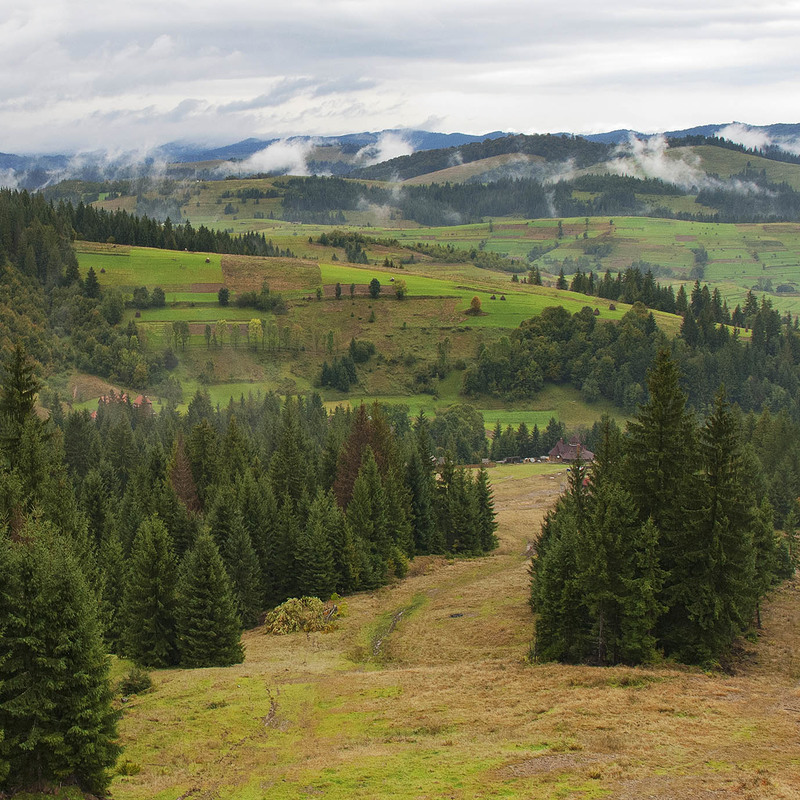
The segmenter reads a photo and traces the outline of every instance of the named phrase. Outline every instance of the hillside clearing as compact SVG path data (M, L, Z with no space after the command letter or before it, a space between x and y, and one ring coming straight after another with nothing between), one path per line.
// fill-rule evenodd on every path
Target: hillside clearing
M797 612L800 590L795 582L776 593L766 609L764 631L757 646L747 645L734 675L708 674L675 666L601 669L525 663L533 624L527 605L527 549L544 515L561 490L566 475L556 467L535 476L508 467L492 470L501 545L492 556L476 560L416 559L408 579L391 587L346 599L347 612L335 632L269 637L257 629L246 634L246 663L226 669L160 671L154 674L155 691L127 702L121 728L130 774L117 777L112 788L117 800L193 798L359 798L618 797L622 798L795 797L800 774L796 743L800 704Z

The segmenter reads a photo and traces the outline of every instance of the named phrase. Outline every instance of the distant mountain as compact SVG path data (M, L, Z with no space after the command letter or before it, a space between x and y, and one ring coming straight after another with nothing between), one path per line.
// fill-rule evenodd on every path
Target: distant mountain
M286 139L289 143L312 144L320 148L339 148L343 153L354 154L363 148L378 144L388 135L396 136L406 142L414 151L438 149L507 136L506 132L496 131L481 135L454 133L448 134L416 130L392 129L376 132L365 132L335 136L296 136ZM233 144L211 148L189 143L173 142L159 147L156 151L157 157L175 163L188 163L221 160L243 160L265 149L280 140L276 138L264 139L249 138Z
M780 145L780 140L789 140L800 139L800 124L794 123L778 123L761 126L750 125L746 123L730 122L731 123L709 124L684 129L664 131L655 133L646 133L630 129L620 129L594 134L583 134L584 139L609 144L617 144L626 142L633 136L640 138L646 138L656 135L662 135L668 138L681 138L689 136L704 136L711 137L717 135L724 129L734 125L743 127L749 131L759 132L777 141L775 143ZM558 135L572 135L566 132Z
M250 138L220 147L188 142L169 142L142 156L127 154L112 160L103 152L68 155L17 155L0 153L0 182L33 190L66 179L93 181L139 177L153 171L156 163L162 175L164 162L170 165L166 174L177 179L213 179L223 177L225 171L218 171L214 163L241 162L279 142L298 146L300 164L305 158L306 172L378 179L409 178L502 153L516 153L539 156L549 161L563 156L573 159L578 152L578 166L603 158L601 150L628 141L631 136L655 136L626 128L580 136L569 133L525 135L494 131L481 135L400 129L331 136L299 136L286 138ZM800 141L800 124L788 123L754 126L741 123L720 123L662 132L669 137L726 135L740 127L742 139L764 139L760 147L783 149L797 154ZM393 149L398 140L410 154L375 163Z

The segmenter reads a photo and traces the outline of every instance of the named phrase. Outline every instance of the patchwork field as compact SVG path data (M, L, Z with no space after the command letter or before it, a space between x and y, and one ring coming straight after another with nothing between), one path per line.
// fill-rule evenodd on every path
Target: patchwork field
M322 392L328 403L348 402L363 396L404 403L416 414L421 407L431 411L465 399L459 395L463 366L471 361L482 345L496 340L549 305L563 305L573 314L588 304L598 309L600 319L620 319L629 308L621 303L612 311L608 302L550 288L511 282L509 274L478 269L470 264L440 264L424 258L402 269L382 267L385 247L378 254L378 265L356 265L330 259L331 249L316 248L315 258L247 258L81 243L77 246L82 273L93 266L102 286L118 289L129 296L137 286L165 288L165 307L125 310L125 319L136 323L144 347L156 353L172 346L181 362L173 374L183 384L184 406L199 386L205 385L214 401L226 404L230 398L270 391L289 393L310 391L315 385L322 362L346 351L351 338L372 340L379 354L359 369L361 384L348 395L330 388ZM552 387L530 401L507 407L495 400L480 401L488 429L496 422L545 426L552 415L572 427L592 424L602 413L616 414L610 404L585 405L574 390ZM289 313L277 315L235 305L235 299L241 291L259 290L264 281L288 300ZM446 379L438 381L434 394L419 394L413 379L415 370L437 359L439 345L446 347L452 370ZM73 386L68 389L77 403L90 407L98 395ZM186 321L190 331L185 346L174 340L173 323ZM678 331L679 318L657 313L659 323L669 334ZM247 323L252 319L265 320L260 337L250 342ZM225 284L231 291L231 303L220 307L216 291ZM381 281L381 296L372 300L367 289L373 277ZM481 300L482 312L478 316L466 314L475 295ZM400 279L406 283L407 298L398 301L394 287ZM335 284L341 284L341 299L335 299ZM408 251L396 247L397 254L408 255Z
M492 469L501 546L492 556L476 560L416 559L407 580L379 591L347 598L345 614L332 633L271 637L258 628L245 634L246 660L241 666L224 669L155 671L153 691L125 702L121 730L125 751L111 791L117 800L231 799L262 800L413 798L600 798L679 800L724 797L787 799L797 797L800 769L796 748L800 678L798 609L800 590L795 582L776 592L765 610L764 628L757 644L744 643L731 674L707 673L666 664L645 668L600 669L527 663L533 622L527 604L527 552L545 513L564 485L565 474L553 465L527 465ZM117 661L114 673L122 674L128 665Z

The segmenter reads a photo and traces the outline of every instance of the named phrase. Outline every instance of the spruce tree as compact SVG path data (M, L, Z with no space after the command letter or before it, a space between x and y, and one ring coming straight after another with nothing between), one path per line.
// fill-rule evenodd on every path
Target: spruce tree
M537 661L562 661L576 663L583 660L591 643L591 624L578 571L577 555L579 550L577 526L573 514L561 509L559 513L552 513L546 518L531 566L532 585L531 594L531 607L537 615L532 653Z
M17 345L8 364L4 367L0 392L0 454L4 454L12 467L17 463L23 431L26 424L34 426L38 432L44 424L34 415L34 405L41 385L34 372L34 368L22 345Z
M258 560L249 537L237 509L231 521L230 533L222 546L222 556L229 577L231 581L236 608L244 628L253 627L257 622L261 607L261 591L262 581Z
M662 609L656 599L661 587L662 577L657 565L657 532L649 520L642 529L637 518L637 511L629 494L616 484L605 482L592 499L591 511L576 538L578 566L585 604L592 622L592 647L585 657L598 664L633 663L649 660L655 653L654 626Z
M243 652L240 640L240 621L236 612L236 605L230 581L216 545L208 533L201 533L181 563L176 593L176 613L177 644L181 666L191 668L200 667L223 666L239 663L243 660Z
M333 555L326 525L328 520L326 496L320 490L311 505L306 523L300 530L295 547L295 560L299 593L303 596L314 596L326 601L336 588L336 576Z
M290 597L297 596L298 592L296 576L294 569L294 553L299 532L299 523L289 494L284 494L279 505L276 524L267 543L267 574L264 581L268 591L268 605L276 605Z
M337 504L333 493L329 490L325 496L325 520L324 525L326 534L330 543L336 578L336 591L340 594L346 594L354 591L359 587L363 557L363 551L359 550L355 538L342 510Z
M172 666L176 660L175 621L175 597L176 563L168 533L162 521L155 515L143 521L136 534L130 554L123 604L123 611L125 623L124 641L126 654L141 665L155 667Z
M112 530L101 543L98 550L97 559L99 578L98 604L99 616L103 631L103 637L110 652L120 654L123 649L124 623L123 611L125 582L126 576L124 554L121 541L116 531Z
M699 433L700 478L696 487L696 499L690 517L692 524L673 560L666 599L670 606L662 627L665 647L670 652L678 652L683 659L694 662L714 661L729 648L735 637L748 626L754 613L757 594L754 584L755 554L753 540L754 500L743 465L739 434L735 419L721 389L715 399L712 413Z
M479 470L475 481L474 488L477 510L478 541L483 552L487 552L497 547L498 541L495 533L497 526L493 495L488 479L488 472L483 468Z
M368 566L362 573L362 588L372 588L385 583L390 546L388 531L385 493L371 447L367 446L364 451L362 466L353 486L352 498L347 508L347 520L354 535L363 542L368 556Z
M75 781L82 789L101 795L110 783L109 772L120 750L115 741L117 713L113 709L108 677L108 661L104 652L95 607L95 599L66 540L45 524L35 523L28 526L16 542L0 539L0 639L2 646L0 665L0 742L0 790L43 790L47 785Z
M271 591L269 584L269 559L270 541L274 538L277 524L277 503L266 475L262 475L257 479L250 469L237 486L237 496L244 526L248 533L259 563L260 588L263 608L268 604Z
M634 420L629 423L625 451L625 465L623 485L631 494L638 509L641 524L651 518L660 535L659 555L661 567L666 573L662 600L670 609L675 603L684 577L674 570L691 542L693 521L688 511L691 499L696 494L696 479L697 459L694 421L686 406L686 396L680 389L677 365L666 350L660 350L648 375L649 399L639 410Z
M411 521L415 553L424 553L440 552L442 548L437 548L435 539L436 527L433 506L433 498L435 486L430 469L425 465L417 442L412 441L406 467L406 480L410 491L411 511Z

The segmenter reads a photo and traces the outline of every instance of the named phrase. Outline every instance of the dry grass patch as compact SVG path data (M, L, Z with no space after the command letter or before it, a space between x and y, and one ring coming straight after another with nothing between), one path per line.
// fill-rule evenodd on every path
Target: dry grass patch
M318 263L300 259L226 255L220 258L225 285L236 292L259 291L264 280L268 282L271 291L284 293L297 292L311 293L321 284L321 278Z

